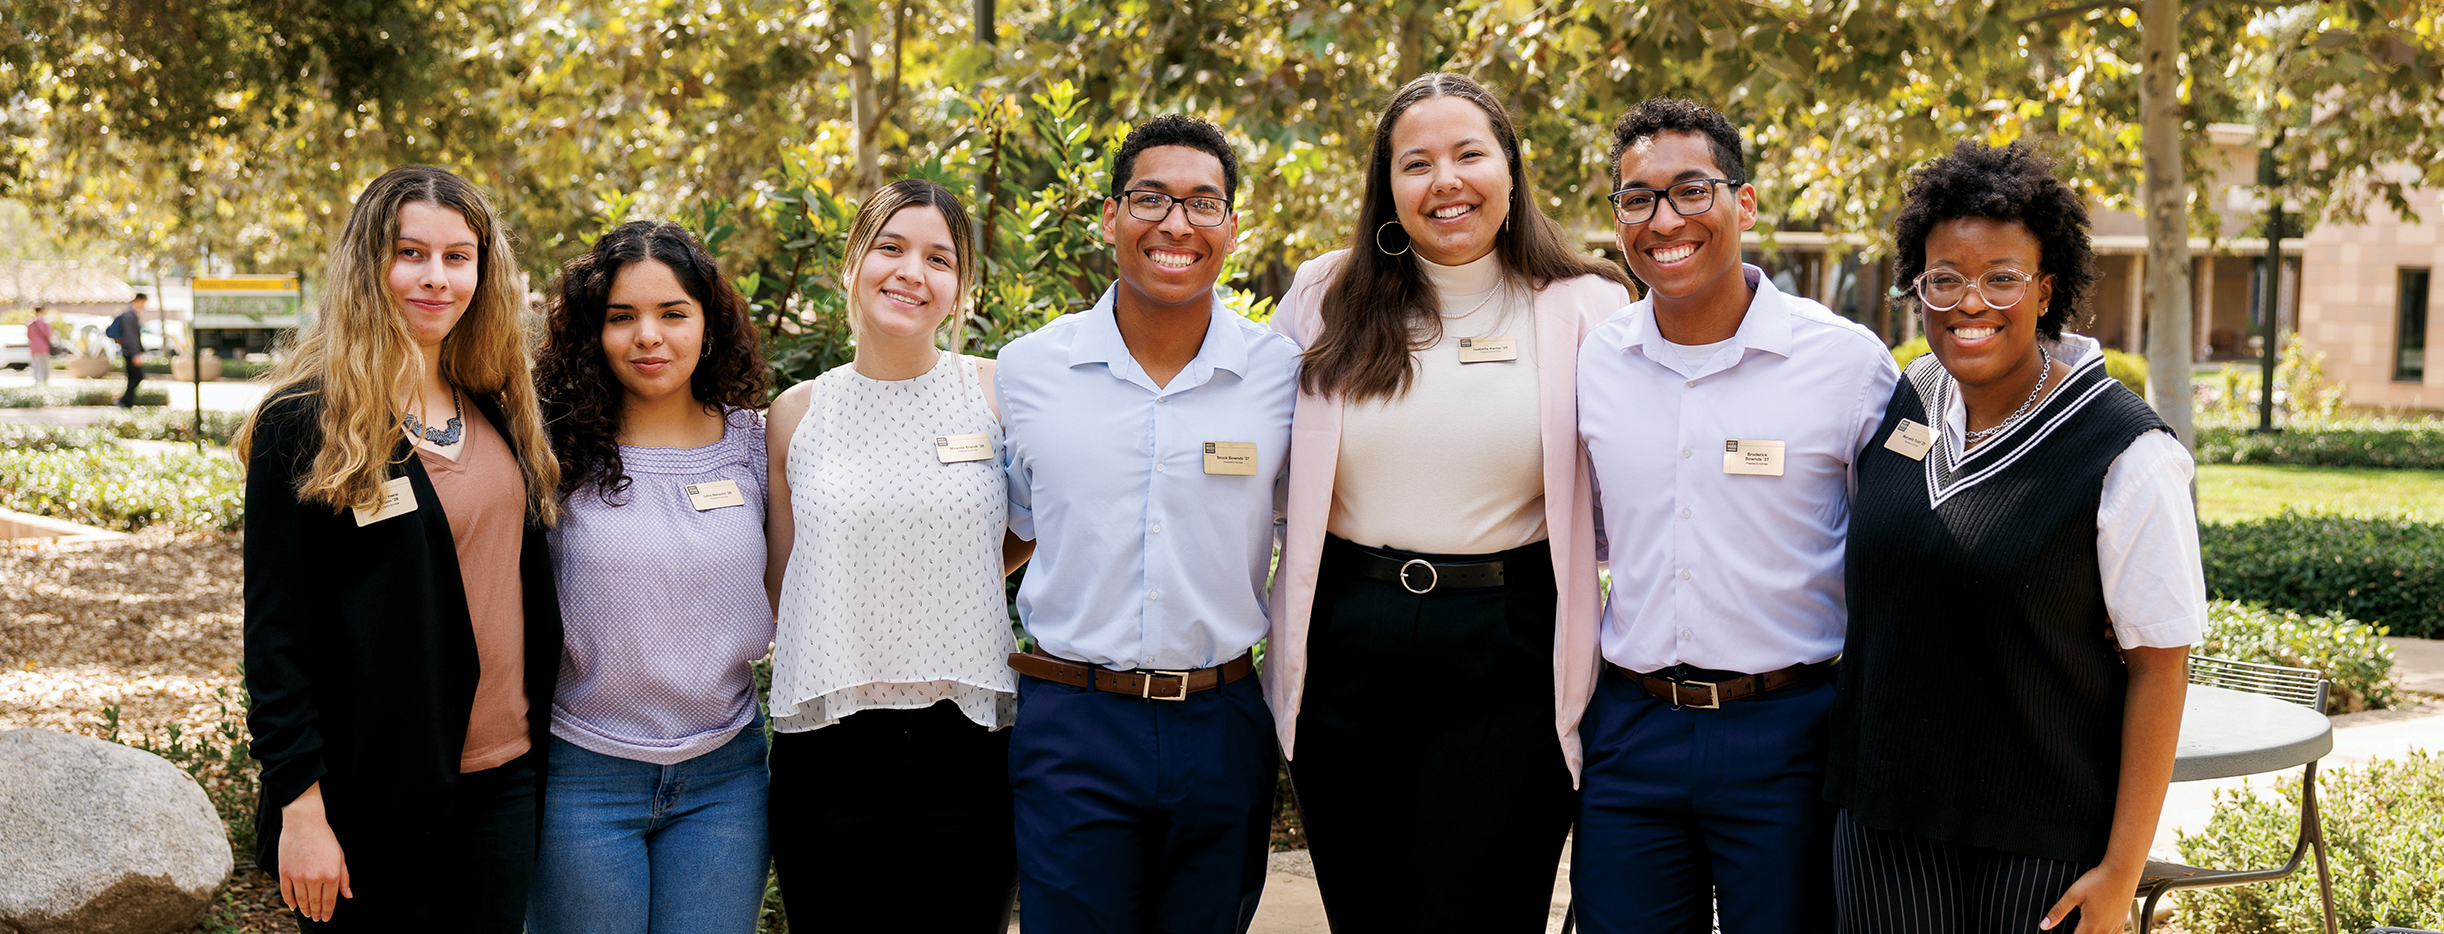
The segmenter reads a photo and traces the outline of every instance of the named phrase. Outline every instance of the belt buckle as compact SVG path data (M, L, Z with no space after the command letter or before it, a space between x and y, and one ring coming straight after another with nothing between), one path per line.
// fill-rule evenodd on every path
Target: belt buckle
M1422 595L1432 592L1439 584L1439 570L1431 563L1422 559L1412 558L1400 567L1398 576L1402 587L1411 594ZM1428 573L1427 582L1422 589L1412 585L1410 572L1413 567L1423 567Z
M1718 683L1681 680L1672 682L1675 687L1673 700L1676 708L1683 707L1705 710L1720 709L1721 701ZM1701 688L1708 692L1710 700L1706 703L1681 704L1678 688L1682 686Z
M1193 672L1186 671L1149 670L1139 672L1141 679L1141 699L1169 701L1185 701L1189 694L1189 678ZM1154 695L1151 690L1156 676L1171 676L1178 679L1179 689L1177 695Z

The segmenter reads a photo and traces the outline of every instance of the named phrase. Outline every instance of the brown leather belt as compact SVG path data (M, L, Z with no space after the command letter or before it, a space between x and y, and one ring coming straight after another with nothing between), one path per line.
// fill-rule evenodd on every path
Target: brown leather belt
M1641 673L1607 662L1608 667L1638 683L1652 696L1671 701L1676 708L1717 709L1724 702L1748 698L1790 686L1821 680L1832 667L1833 661L1794 665L1777 671L1712 682L1672 678L1659 673Z
M1049 681L1152 700L1183 701L1191 694L1205 691L1246 678L1256 670L1250 654L1244 654L1219 666L1192 670L1116 670L1041 654L1013 653L1008 656L1008 666L1018 673Z
M1462 563L1435 563L1420 559L1402 559L1377 553L1360 545L1353 563L1360 575L1374 580L1399 586L1411 593L1422 595L1444 588L1486 588L1503 586L1505 581L1504 561L1493 561Z

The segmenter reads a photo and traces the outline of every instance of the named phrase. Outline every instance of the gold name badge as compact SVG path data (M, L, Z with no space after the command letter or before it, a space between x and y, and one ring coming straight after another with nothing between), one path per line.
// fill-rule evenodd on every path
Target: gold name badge
M941 464L951 464L986 460L994 456L988 434L979 432L955 435L936 436L933 442L935 452Z
M1250 442L1205 442L1204 447L1204 474L1213 475L1254 476L1257 472L1257 444Z
M1907 419L1902 419L1883 445L1888 449L1914 460L1924 460L1933 442L1933 435L1929 426Z
M1783 477L1785 442L1777 440L1726 440L1723 458L1723 470L1727 474Z
M1513 336L1499 335L1473 338L1461 338L1457 341L1459 362L1464 364L1513 361L1517 359L1517 339Z
M384 483L383 501L378 508L370 509L360 507L354 510L356 526L361 527L416 511L418 506L413 493L410 479L406 477L394 477Z
M735 481L723 480L686 485L685 490L693 507L699 512L726 507L744 505L745 501Z

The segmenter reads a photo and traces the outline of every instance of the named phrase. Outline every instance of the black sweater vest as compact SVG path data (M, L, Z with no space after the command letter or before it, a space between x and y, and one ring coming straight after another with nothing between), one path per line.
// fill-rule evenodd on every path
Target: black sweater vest
M2142 400L2105 375L2101 354L2078 367L2025 422L1959 458L1940 436L1921 463L1884 446L1902 419L1937 425L1955 387L1931 354L1914 361L1898 385L1872 442L1857 458L1858 489L1845 552L1849 627L1831 723L1827 796L1866 826L2044 858L2094 864L2105 852L2115 803L2127 675L2110 632L2095 544L2103 480L2110 465L2141 433L2167 429Z

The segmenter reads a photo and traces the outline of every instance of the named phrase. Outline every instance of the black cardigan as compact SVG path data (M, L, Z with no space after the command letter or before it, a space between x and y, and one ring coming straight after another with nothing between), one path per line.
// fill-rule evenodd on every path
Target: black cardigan
M309 390L281 394L265 402L254 436L246 483L244 656L253 756L262 762L256 862L276 874L282 808L320 781L327 815L356 880L389 866L411 871L448 863L448 816L480 670L451 527L421 463L403 438L389 474L409 478L419 509L359 528L352 511L299 501L295 485L318 451L320 396ZM518 565L523 581L525 684L536 774L541 776L562 638L559 604L542 524L528 519ZM472 406L516 449L495 399L471 395Z

